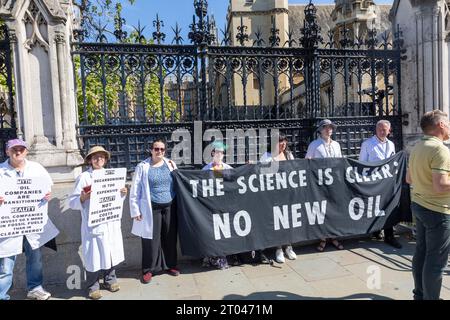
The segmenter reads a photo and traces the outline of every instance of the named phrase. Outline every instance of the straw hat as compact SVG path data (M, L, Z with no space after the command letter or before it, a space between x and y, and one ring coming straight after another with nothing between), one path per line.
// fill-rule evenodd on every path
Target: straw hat
M89 161L91 156L96 153L102 152L103 153L106 155L107 160L110 160L111 155L110 152L106 151L102 146L95 146L91 148L90 148L85 158L85 164L88 164Z

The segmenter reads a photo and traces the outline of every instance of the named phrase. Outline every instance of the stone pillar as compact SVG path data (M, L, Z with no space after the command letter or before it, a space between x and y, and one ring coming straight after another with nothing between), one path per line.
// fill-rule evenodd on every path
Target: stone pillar
M390 19L394 27L399 26L403 32L406 57L402 62L402 78L401 82L402 102L402 107L404 118L404 144L407 149L414 144L417 139L422 133L418 124L422 115L426 112L435 109L439 109L449 113L449 76L448 45L446 38L447 33L445 23L448 8L445 0L395 0L390 13Z
M55 181L72 181L79 174L80 168L76 166L82 162L79 152L76 139L76 129L77 117L75 97L75 88L72 61L70 53L70 41L72 34L73 7L71 0L25 0L12 2L8 12L2 12L2 16L11 31L15 36L13 46L17 116L18 134L24 138L30 145L29 158L42 164L48 169Z

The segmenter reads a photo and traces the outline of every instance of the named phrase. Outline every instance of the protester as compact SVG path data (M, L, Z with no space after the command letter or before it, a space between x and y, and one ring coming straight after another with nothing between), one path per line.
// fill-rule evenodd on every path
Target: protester
M318 125L316 132L319 136L318 138L310 143L307 150L306 159L323 158L338 158L342 157L341 149L339 143L335 141L331 138L333 132L337 127L332 121L328 119L323 119ZM340 250L344 249L343 245L336 239L321 239L321 240L317 248L318 252L323 252L326 246L328 240L336 249Z
M434 110L424 114L419 122L424 135L411 151L407 176L407 182L411 184L411 208L416 221L416 247L413 259L412 270L414 281L414 300L438 300L440 296L443 272L447 265L450 248L450 210L449 206L450 200L450 152L443 142L449 139L449 120L447 114L439 110Z
M124 260L124 253L121 226L120 220L106 222L92 227L88 226L90 205L91 188L93 177L93 172L97 170L103 170L110 158L110 153L100 146L95 146L90 149L85 158L85 165L89 166L88 170L84 172L77 178L74 191L69 198L69 205L71 209L80 210L82 219L81 228L82 250L82 258L86 272L86 283L88 291L88 296L93 299L100 299L102 296L100 289L100 278L103 277L103 284L106 289L112 292L120 291L120 286L117 281L116 270L116 266ZM121 189L122 201L126 198L127 188Z
M177 223L175 193L173 183L172 171L177 169L176 164L171 160L164 157L166 148L165 142L160 139L153 141L151 148L151 156L137 165L134 175L132 186L130 193L130 206L131 216L134 220L133 222L132 233L141 237L142 247L142 283L149 283L155 273L162 271L166 271L173 276L178 276L180 272L177 268Z
M43 281L43 272L41 247L45 245L53 246L56 251L56 244L53 240L59 232L50 219L48 218L42 233L36 234L30 234L23 236L0 238L0 300L9 300L8 292L12 284L13 276L13 271L17 255L24 251L26 256L27 298L38 300L46 300L50 298L51 294L42 287ZM8 140L6 147L6 153L9 158L0 165L0 183L5 185L12 184L15 178L39 178L48 183L49 187L53 184L52 180L45 168L38 163L27 160L28 148L26 143L20 139ZM48 202L51 197L51 193L49 189L42 201ZM9 200L7 197L0 197L0 205Z
M211 171L215 174L222 172L223 170L232 169L232 167L224 162L223 161L224 157L224 153L226 149L226 145L223 143L218 141L213 143L213 149L211 153L213 160L201 169L207 171ZM219 256L215 257L204 257L202 265L204 267L214 267L218 269L225 269L229 268L229 264L226 256ZM232 260L235 264L239 263L236 255L232 255Z
M278 161L293 160L294 158L293 154L289 151L288 144L288 140L286 136L282 134L280 134L275 150L271 153L266 152L262 157L260 161L264 163L265 162ZM296 254L293 249L291 244L287 244L285 247L285 252L283 253L282 246L277 247L275 254L275 260L279 263L285 263L285 259L284 254L285 253L289 260L294 260L297 258Z
M376 126L376 134L362 143L359 158L360 161L373 162L384 160L389 158L395 154L395 144L386 137L389 135L391 128L391 123L387 120L379 120ZM399 249L403 246L395 239L394 235L394 231L393 227L389 227L384 229L384 241L393 247ZM381 239L381 232L379 231L374 233L374 235L377 239Z

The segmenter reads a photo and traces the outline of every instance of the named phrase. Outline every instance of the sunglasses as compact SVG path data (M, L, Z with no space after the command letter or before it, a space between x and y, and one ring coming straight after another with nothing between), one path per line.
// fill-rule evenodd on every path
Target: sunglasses
M158 152L164 152L165 150L165 148L158 148L156 147L152 149L153 151Z

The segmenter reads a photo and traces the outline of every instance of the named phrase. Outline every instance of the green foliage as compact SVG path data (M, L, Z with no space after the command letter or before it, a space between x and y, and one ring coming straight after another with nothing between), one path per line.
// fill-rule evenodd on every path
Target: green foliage
M92 33L99 25L109 25L113 24L116 15L121 13L122 7L122 1L118 0L74 0L74 3L80 7L83 17L83 23L84 27L88 33ZM126 0L126 2L132 5L137 1L135 0Z
M133 115L142 110L142 106L145 105L145 114L147 119L152 122L161 123L163 119L159 78L154 74L147 75L143 80L138 70L127 77L126 82L122 84L120 67L108 67L104 77L106 85L104 87L101 72L91 72L85 75L85 93L84 97L81 75L81 63L80 56L75 56L74 61L76 73L78 110L80 122L86 122L93 125L106 125L105 118L118 118L121 105L126 108L128 114L127 118L133 120ZM89 1L82 1L88 6L84 9L89 21L114 19L115 29L121 29L120 24L125 22L121 19L122 4L118 1L108 0L96 0L94 5ZM164 113L166 121L179 119L177 112L177 104L168 95L163 88ZM139 36L136 31L127 36L122 35L124 43L134 43ZM143 44L152 44L152 41L142 37L138 41ZM84 113L84 101L86 101L86 120ZM105 101L107 107L108 117L105 117ZM132 5L136 0L128 0Z

